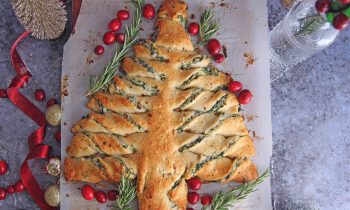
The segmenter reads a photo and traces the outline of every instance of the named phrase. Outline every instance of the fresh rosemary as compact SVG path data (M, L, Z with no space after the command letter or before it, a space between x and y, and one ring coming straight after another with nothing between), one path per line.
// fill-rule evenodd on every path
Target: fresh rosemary
M294 36L304 36L311 35L314 31L318 30L321 26L327 22L328 21L319 14L316 15L310 16L309 16L302 18L298 21L300 21L300 26L298 27L301 29L295 32Z
M113 78L116 74L119 66L121 62L137 39L139 32L142 14L142 9L144 4L144 0L131 0L131 1L135 7L135 15L130 27L125 26L125 41L122 45L116 44L116 52L113 58L104 69L103 73L99 75L95 76L91 76L90 81L90 88L87 95L90 95L105 87Z
M233 206L233 204L240 201L244 199L251 193L255 191L255 187L259 184L263 182L270 174L270 170L266 168L266 170L257 180L250 182L245 183L230 191L226 192L220 192L216 193L214 197L211 205L203 207L202 210L229 210L229 208Z
M219 28L218 24L214 21L212 21L214 15L214 11L211 9L209 10L204 10L206 11L202 14L199 25L199 43L198 41L197 45L202 45L206 44L211 37L217 32Z
M128 205L136 196L136 189L131 180L124 176L122 176L121 179L121 181L119 185L119 197L118 197L116 205L118 210L131 210L131 209Z

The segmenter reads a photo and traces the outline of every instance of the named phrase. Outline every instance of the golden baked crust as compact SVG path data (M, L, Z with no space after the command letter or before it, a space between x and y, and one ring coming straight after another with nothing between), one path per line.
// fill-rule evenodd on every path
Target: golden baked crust
M68 158L65 159L64 172L65 178L69 181L82 181L94 183L103 181L118 182L122 174L132 179L137 178L137 193L140 210L186 209L187 179L198 177L206 182L242 182L254 180L258 177L257 169L250 159L255 153L255 149L239 111L239 104L236 96L226 90L226 85L231 79L230 75L221 72L211 66L209 56L195 52L190 38L182 22L187 20L187 5L181 0L165 0L160 8L156 25L156 34L149 40L139 40L134 47L135 58L124 58L122 67L125 75L115 77L107 91L97 93L91 96L87 105L93 112L75 124L71 130L74 134L71 144L67 149Z

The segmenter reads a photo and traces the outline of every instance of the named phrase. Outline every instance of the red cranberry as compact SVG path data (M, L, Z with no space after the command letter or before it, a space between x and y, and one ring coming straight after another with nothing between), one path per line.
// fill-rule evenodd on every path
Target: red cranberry
M14 186L13 185L9 185L6 190L8 194L14 194L15 192Z
M104 48L103 46L99 45L95 47L94 51L96 55L102 55L103 54L105 49Z
M3 89L0 89L0 98L7 98L7 91Z
M16 182L14 188L16 193L17 192L23 192L25 189L24 185L21 180L20 180Z
M106 45L110 45L114 43L116 39L115 34L113 32L109 31L110 32L106 32L103 37L103 41Z
M199 26L198 23L194 22L193 22L189 24L188 28L188 32L193 36L197 34L198 34L199 30Z
M150 4L146 4L143 8L143 17L147 19L153 19L155 15L155 10L154 6Z
M343 4L349 4L350 2L350 0L338 0Z
M126 10L119 10L117 13L117 15L118 19L123 20L127 20L129 17L129 12Z
M35 92L35 99L38 101L43 101L45 98L45 94L44 90L40 89L37 89Z
M60 143L61 141L61 131L60 130L56 132L55 135L55 140Z
M241 91L242 87L242 86L241 82L237 81L233 81L229 82L228 86L228 90L235 93Z
M125 34L123 33L117 33L116 36L116 41L119 43L123 44L125 40Z
M216 54L214 57L215 62L217 63L221 63L225 60L225 56L222 54Z
M201 186L202 183L200 179L194 177L194 178L189 179L187 182L188 185L191 190L198 190L202 187Z
M93 187L90 187L92 186L86 184L86 185L83 186L81 190L81 193L83 197L87 200L93 200L94 198L95 191L94 191Z
M239 95L238 98L240 104L247 104L251 101L252 95L252 94L249 90L245 89L246 90L242 90Z
M195 210L192 208L186 208L186 210Z
M204 205L210 205L212 202L212 197L210 195L206 195L202 197L201 200L201 204Z
M109 192L108 190L107 196L108 200L113 201L115 201L116 200L119 193L118 192L114 190L110 190Z
M348 23L349 23L349 19L346 15L341 13L341 14L336 15L333 20L333 24L334 28L338 30L342 30L347 27Z
M119 30L120 29L122 24L120 20L118 19L114 19L110 21L108 25L109 30L115 32Z
M53 98L51 100L50 98L47 102L46 106L47 108L55 104L58 104L57 100Z
M199 197L200 198L198 193L196 192L189 192L187 196L187 199L190 204L195 204L199 201Z
M2 175L6 174L6 173L8 169L8 165L6 161L4 160L0 160L0 175Z
M101 191L97 191L96 193L95 191L95 199L100 203L105 203L107 200L107 196L105 192Z
M208 41L207 48L208 50L211 55L215 55L219 53L221 49L221 45L219 41L216 39L211 39Z
M329 0L318 0L317 2L316 0L315 6L317 11L321 13L325 13L329 10L330 2Z
M4 188L0 188L0 200L4 200L6 197L6 189Z

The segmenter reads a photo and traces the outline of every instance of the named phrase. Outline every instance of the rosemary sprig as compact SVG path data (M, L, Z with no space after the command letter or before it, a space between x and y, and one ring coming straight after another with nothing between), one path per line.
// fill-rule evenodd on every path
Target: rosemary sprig
M217 32L219 28L218 24L214 21L212 21L214 15L214 11L211 9L209 10L204 10L206 11L202 14L199 25L199 43L198 41L197 45L202 45L206 44L209 39Z
M201 209L204 210L229 210L229 208L233 206L233 204L240 201L244 199L251 193L255 191L255 187L259 184L263 182L270 174L270 172L269 167L257 180L250 182L245 183L230 191L226 192L220 192L216 193L210 206L206 206Z
M131 180L124 176L122 176L121 179L121 181L119 185L119 196L116 203L117 207L118 210L131 210L131 209L128 205L136 196L136 189Z
M308 16L299 20L300 22L299 30L293 35L296 36L304 36L311 35L314 31L318 30L321 26L327 22L327 20L323 18L320 14L319 14L312 16Z
M139 32L142 14L142 9L144 4L144 0L131 0L131 1L135 7L135 15L130 26L131 27L125 26L125 41L122 45L116 44L116 53L112 59L104 69L103 73L99 75L95 76L91 76L90 81L90 88L87 95L90 95L105 87L113 78L116 74L119 66L121 62L128 52L132 45L136 42Z

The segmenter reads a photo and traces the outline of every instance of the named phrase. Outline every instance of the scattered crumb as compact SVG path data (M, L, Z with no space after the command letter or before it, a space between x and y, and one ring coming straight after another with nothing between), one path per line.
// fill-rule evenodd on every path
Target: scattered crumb
M245 120L248 122L250 122L254 120L254 119L258 117L253 115L247 115L249 116L245 116Z
M66 122L63 123L66 127L67 123Z
M225 45L222 46L224 56L225 56L226 59L227 57L227 49Z
M68 96L68 79L69 81L68 75L65 75L62 80L61 96L61 98L66 97L64 96Z
M257 141L265 139L262 137L257 135L255 131L248 130L249 134L250 132L254 140L258 140Z
M248 44L248 42L246 41L243 42L246 44Z
M144 31L144 30L141 26L139 29L140 31Z
M67 193L66 192L66 197L70 198L69 197L71 196Z
M94 63L94 60L91 58L94 56L90 55L86 58L86 64L88 64L89 65Z
M229 8L229 4L227 3L221 3L219 6L226 8Z
M75 31L75 29L74 27L71 33L71 35L74 35Z
M215 5L215 2L209 2L210 6L212 6L214 9Z
M191 14L190 16L190 20L191 18L192 20L196 18L195 14Z
M245 51L244 56L246 59L246 69L249 65L253 65L255 61L254 57L253 59L253 54L252 53L248 53L246 52Z

